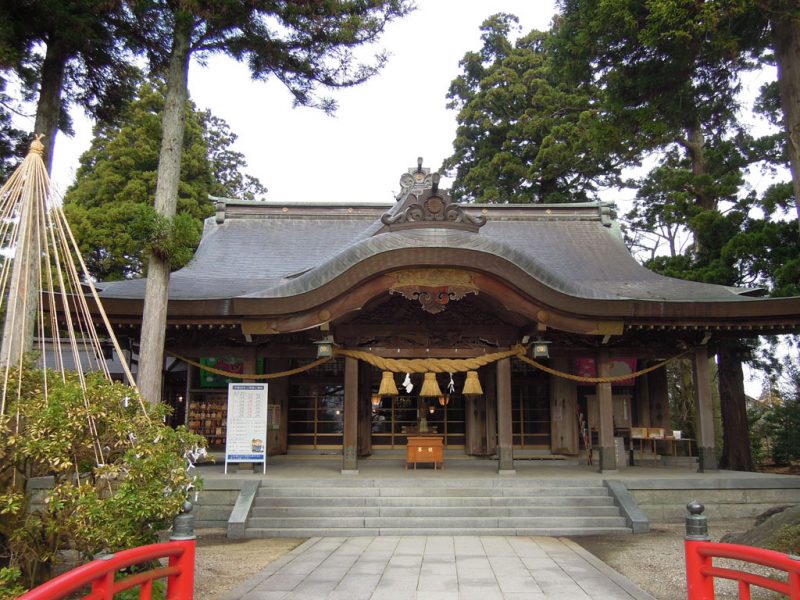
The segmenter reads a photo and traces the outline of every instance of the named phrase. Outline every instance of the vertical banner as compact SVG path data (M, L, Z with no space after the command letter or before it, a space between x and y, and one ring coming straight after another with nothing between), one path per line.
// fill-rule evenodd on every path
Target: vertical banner
M229 383L228 391L227 430L225 456L225 473L227 473L228 462L244 463L249 462L255 463L260 462L264 465L262 472L266 472L266 448L268 384L264 383Z

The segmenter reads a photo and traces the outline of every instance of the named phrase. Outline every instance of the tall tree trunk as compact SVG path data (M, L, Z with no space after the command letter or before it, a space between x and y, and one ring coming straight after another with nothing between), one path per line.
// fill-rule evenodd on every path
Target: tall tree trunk
M167 79L167 88L162 123L162 141L157 176L157 184L155 196L155 210L161 215L171 219L176 211L185 123L185 106L188 99L188 71L190 54L191 20L187 15L176 14L176 20ZM139 362L138 384L143 397L150 402L157 403L161 400L163 362L170 268L169 259L150 253L144 303Z
M708 171L707 159L705 152L705 140L703 132L699 124L695 124L686 127L687 139L684 144L690 158L692 169L692 174L696 177L700 177L706 175ZM693 193L695 197L695 203L704 210L712 210L716 208L717 204L717 199L709 194L704 189L694 189Z
M793 183L793 189L798 220L798 227L800 227L800 19L785 14L772 19L772 28L774 48L778 71L778 79L781 102L784 118L784 124L787 140L787 152L789 159Z
M24 353L32 351L39 300L39 261L34 231L37 220L37 206L32 195L33 186L30 181L22 200L23 206L20 217L20 229L12 275L8 307L6 311L8 317L4 323L0 359L0 365L5 366L16 364ZM59 47L57 40L50 39L41 71L40 90L34 127L34 135L42 134L44 149L42 157L47 171L51 171L54 144L61 110L61 96L67 55Z
M719 361L718 369L720 402L723 430L723 446L720 467L739 471L753 471L754 467L749 440L749 430L747 418L746 399L743 382L743 373L739 353L740 347L735 342L721 345L718 353Z
M51 173L54 145L61 113L61 98L65 68L68 57L60 48L57 40L51 36L47 49L41 71L40 91L38 100L34 130L34 135L43 134L42 142L45 146L43 158L47 171Z
M705 152L705 140L700 124L694 123L686 126L686 139L682 140L682 144L686 150L691 161L692 173L695 177L700 177L707 174L707 164ZM716 198L712 197L702 189L697 188L692 190L694 197L695 204L703 210L713 210L717 204ZM706 251L702 244L698 239L696 232L693 232L695 252L700 255Z

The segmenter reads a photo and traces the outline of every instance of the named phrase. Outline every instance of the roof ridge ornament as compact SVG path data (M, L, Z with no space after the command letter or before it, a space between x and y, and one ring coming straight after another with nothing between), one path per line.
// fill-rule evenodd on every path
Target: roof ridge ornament
M395 197L398 202L402 202L411 194L418 195L423 191L432 187L432 176L429 168L422 168L423 157L417 157L417 168L411 167L400 178L401 191Z
M474 216L465 212L464 207L454 201L446 191L439 189L440 174L438 172L430 174L430 169L422 169L422 160L420 156L416 170L412 169L402 176L400 181L402 189L397 198L399 204L381 217L381 222L388 227L390 231L406 229L430 227L460 229L476 233L486 222L485 216Z

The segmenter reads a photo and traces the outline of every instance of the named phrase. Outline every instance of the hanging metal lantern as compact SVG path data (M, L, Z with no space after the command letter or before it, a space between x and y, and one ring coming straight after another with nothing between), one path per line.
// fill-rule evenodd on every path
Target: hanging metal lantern
M397 396L399 392L394 379L394 373L387 371L383 371L381 381L378 393L379 396Z
M540 340L536 341L532 347L533 358L549 358L549 354L548 345L552 342Z
M479 380L477 371L468 371L466 377L462 394L466 396L479 396L484 394Z
M446 394L439 396L438 401L440 406L444 407L448 405L450 398L450 394Z
M315 342L317 346L317 358L324 358L333 356L334 346L334 340L332 335L327 335L320 340Z
M381 396L378 394L373 394L371 397L371 404L374 409L380 408L382 400Z
M424 379L421 391L420 390L419 396L424 397L438 397L442 395L440 388L436 379L436 373L429 372L424 374Z

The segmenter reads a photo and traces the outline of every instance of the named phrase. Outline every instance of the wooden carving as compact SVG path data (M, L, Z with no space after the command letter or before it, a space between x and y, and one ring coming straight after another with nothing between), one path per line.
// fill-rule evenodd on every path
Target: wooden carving
M432 314L438 314L445 310L449 302L463 299L468 294L478 294L478 289L472 280L472 276L469 272L452 269L427 269L423 270L408 270L390 274L396 280L389 289L390 294L398 294L410 300L419 301L423 310Z
M404 199L398 210L382 215L381 220L392 231L412 228L427 227L441 227L466 230L475 233L487 222L485 217L471 215L465 211L464 207L455 202L445 193L437 193L436 189L422 191L419 197L409 193Z

